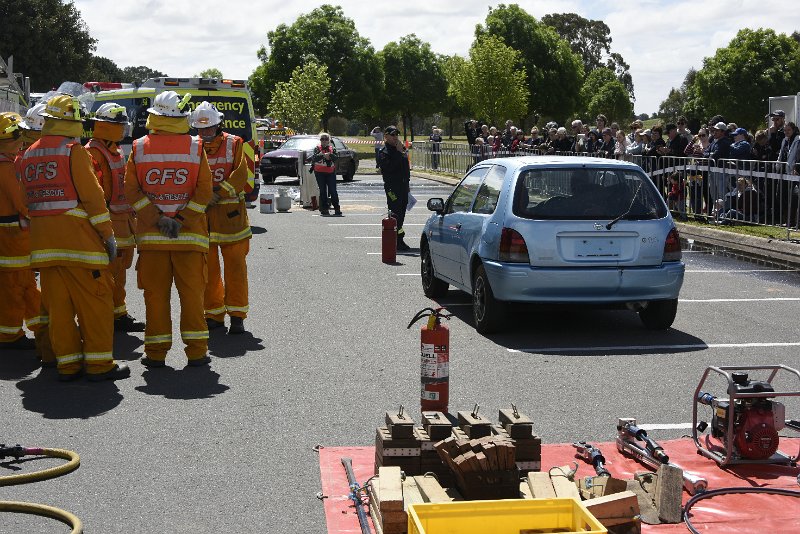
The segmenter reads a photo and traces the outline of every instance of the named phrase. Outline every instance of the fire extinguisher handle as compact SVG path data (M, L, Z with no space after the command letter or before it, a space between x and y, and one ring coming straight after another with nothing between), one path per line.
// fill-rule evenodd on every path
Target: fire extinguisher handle
M425 308L417 313L412 319L410 323L408 324L407 329L411 329L411 326L423 318L432 315L436 315L436 311L432 308Z

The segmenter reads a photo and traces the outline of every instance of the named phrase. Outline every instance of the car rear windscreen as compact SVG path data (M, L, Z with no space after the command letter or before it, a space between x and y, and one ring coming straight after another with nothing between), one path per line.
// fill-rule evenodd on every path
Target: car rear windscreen
M666 205L648 177L644 174L631 169L593 168L578 167L574 168L558 168L524 169L517 177L514 195L513 211L516 216L531 219L576 220L587 219L613 219L624 214L623 220L659 219L667 215Z

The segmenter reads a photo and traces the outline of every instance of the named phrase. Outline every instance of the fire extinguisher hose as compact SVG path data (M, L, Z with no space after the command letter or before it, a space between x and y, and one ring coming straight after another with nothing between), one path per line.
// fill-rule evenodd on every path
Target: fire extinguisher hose
M73 451L62 449L38 448L21 448L20 453L12 454L18 458L22 456L41 456L69 460L64 464L34 472L14 475L0 476L0 486L7 486L45 480L57 477L73 471L79 467L80 463L79 455Z
M779 495L794 497L800 497L800 491L791 490L779 488L755 487L734 487L730 488L721 488L694 495L686 504L683 512L685 524L691 533L696 534L701 534L693 525L689 517L689 512L694 504L704 499L722 495L753 493L759 493Z
M70 512L46 505L23 502L9 501L0 501L0 512L8 512L23 513L52 518L62 522L72 527L71 534L83 534L83 525L80 519Z
M446 309L442 307L434 309L429 307L430 308L425 308L416 313L406 328L409 329L417 322L425 317L429 317L429 328L432 328L433 324L437 324L439 320L443 318L449 320L452 314L445 313Z

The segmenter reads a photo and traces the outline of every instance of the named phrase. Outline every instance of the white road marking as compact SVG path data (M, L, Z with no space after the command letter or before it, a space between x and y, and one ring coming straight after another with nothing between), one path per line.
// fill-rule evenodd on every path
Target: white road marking
M530 352L536 353L545 352L602 352L621 351L665 349L663 350L678 349L701 349L724 348L758 348L781 347L793 347L800 346L800 342L787 342L785 343L778 342L774 343L723 343L674 344L652 345L607 346L579 347L549 347L517 349L508 349L506 350L513 353Z
M692 429L692 423L676 423L672 424L664 423L655 423L653 424L637 424L638 428L642 429L646 431L657 430L687 429Z
M421 274L419 273L397 273L396 276L421 276Z

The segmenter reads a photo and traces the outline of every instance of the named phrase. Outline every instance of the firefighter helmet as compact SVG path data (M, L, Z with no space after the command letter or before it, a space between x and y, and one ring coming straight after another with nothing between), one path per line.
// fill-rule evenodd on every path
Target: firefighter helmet
M158 94L153 101L153 106L147 109L148 113L161 116L172 117L185 117L189 115L189 112L184 112L183 109L191 97L191 94L187 93L181 100L177 93L173 91L165 91Z
M93 115L93 120L102 122L123 123L127 123L128 121L127 111L125 107L112 102L101 105Z
M21 134L19 130L22 122L22 118L19 114L12 112L4 112L0 114L0 140L15 139L19 138Z
M46 104L45 110L40 114L47 118L79 122L86 118L86 113L77 97L65 94L59 94L49 99Z
M20 126L25 130L42 131L44 124L44 119L41 114L45 109L45 104L40 102L32 107L27 111L23 121Z
M190 119L190 125L194 128L207 128L215 126L221 123L222 119L222 114L218 111L214 105L206 101L202 101L195 109L192 113Z

